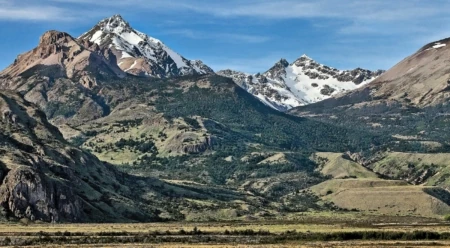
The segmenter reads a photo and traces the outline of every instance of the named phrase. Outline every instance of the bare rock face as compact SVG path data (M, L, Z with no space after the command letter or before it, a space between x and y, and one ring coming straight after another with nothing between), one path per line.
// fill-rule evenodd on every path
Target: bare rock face
M27 77L36 74L53 78L65 77L75 79L86 76L95 77L99 75L113 77L124 77L125 73L121 71L116 64L116 60L111 56L105 57L104 54L110 54L105 51L102 52L91 43L86 42L80 43L68 34L64 32L54 31L48 31L41 36L38 46L29 52L19 55L13 64L0 73L0 78L5 78L9 79L20 76Z
M109 111L102 102L102 98L94 95L101 89L103 83L122 78L126 75L117 65L117 58L110 49L101 49L97 44L84 40L80 42L76 40L67 33L56 31L48 31L41 36L38 46L32 50L19 56L10 66L0 73L0 88L17 91L24 95L25 99L39 106L49 118L58 117L60 122L68 122L76 117L80 122L107 115ZM93 118L85 113L94 113Z
M73 190L58 183L50 181L31 168L19 167L8 172L3 183L0 187L0 206L9 211L14 217L21 218L27 218L33 221L38 220L49 222L55 222L63 220L67 221L76 222L82 219L81 203L79 197L74 194Z
M52 30L45 33L41 36L39 43L40 45L38 46L43 47L51 45L58 45L70 42L71 41L73 41L73 38L68 34L64 32L60 32Z
M10 95L0 94L0 108L3 114L0 124L2 131L0 138L0 174L2 181L0 185L0 205L4 213L10 217L25 218L50 222L55 221L80 221L85 217L82 211L81 201L72 188L56 180L49 177L43 172L47 169L54 170L55 165L51 158L50 153L54 153L52 146L48 147L41 146L42 142L53 140L51 143L55 145L62 141L62 136L57 129L48 124L43 114L30 106L17 95ZM64 178L78 181L71 170L64 169Z
M0 98L0 214L7 218L26 218L33 221L58 222L80 222L93 221L97 222L126 220L132 218L149 221L156 218L155 211L150 208L142 208L138 200L139 195L132 199L127 197L133 196L128 187L122 185L118 178L119 173L112 167L99 161L96 157L86 152L71 146L65 141L59 130L48 122L44 113L40 111L33 105L23 99L19 94L8 91L1 91ZM116 209L115 205L122 206L126 204L126 208L120 207ZM121 181L125 180L125 175L121 175Z
M204 152L209 149L212 149L215 144L216 144L216 140L214 137L210 136L207 137L205 137L201 142L194 144L183 145L183 152L189 154L196 154Z
M336 90L328 85L324 85L323 89L321 89L320 93L323 95L329 96Z
M97 82L98 81L94 78L89 76L85 76L81 77L79 82L84 87L88 89L92 89L96 86L98 85Z

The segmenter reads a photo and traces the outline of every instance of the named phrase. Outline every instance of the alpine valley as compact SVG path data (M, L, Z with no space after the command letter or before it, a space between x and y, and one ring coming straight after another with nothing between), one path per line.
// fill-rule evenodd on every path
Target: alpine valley
M22 54L0 73L0 202L2 219L13 221L20 219L50 222L133 222L170 221L294 220L306 213L357 213L381 216L410 216L439 219L450 212L450 172L449 123L450 109L448 105L450 72L448 39L429 44L388 71L372 71L359 68L352 70L339 70L319 63L304 55L292 63L282 59L266 72L253 75L229 70L215 72L201 61L184 58L159 40L137 31L118 14L102 21L76 39L66 32L48 31L42 35L36 48Z

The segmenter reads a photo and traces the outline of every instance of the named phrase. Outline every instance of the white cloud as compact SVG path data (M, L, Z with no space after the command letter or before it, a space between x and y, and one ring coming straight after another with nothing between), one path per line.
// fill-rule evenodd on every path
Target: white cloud
M20 6L14 5L2 4L2 7L0 7L0 19L7 20L13 20L13 21L17 20L40 21L46 21L65 20L67 21L73 19L73 18L65 9L56 7L48 6Z

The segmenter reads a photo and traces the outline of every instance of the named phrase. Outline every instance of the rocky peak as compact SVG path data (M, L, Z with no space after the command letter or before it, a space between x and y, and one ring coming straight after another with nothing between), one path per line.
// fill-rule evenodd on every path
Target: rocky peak
M46 46L56 44L64 44L74 40L73 37L68 34L67 33L54 30L53 30L45 32L40 38L39 45L40 46Z
M38 46L32 50L18 56L14 63L4 70L0 72L0 77L7 78L22 77L27 78L33 75L37 75L52 78L69 78L76 81L83 77L89 76L91 83L87 83L87 85L94 85L92 82L98 75L102 75L103 78L108 77L124 77L125 75L117 65L115 56L105 56L111 54L111 51L107 48L101 51L94 43L87 41L81 41L75 40L72 36L67 33L54 30L51 30L44 33L40 38Z
M221 70L216 73L219 75L226 76L230 76L238 74L244 74L244 73L237 71L229 69L224 69L226 70Z
M316 63L313 59L305 54L304 54L301 56L290 65L295 65L299 66L300 65L304 65L308 63L312 63L310 62Z
M312 58L311 58L305 54L304 54L299 58L301 59L305 59L312 60Z
M285 67L289 66L289 63L286 59L282 58L275 64L275 67L285 68Z
M214 71L199 60L188 60L169 48L164 43L157 39L149 36L132 28L128 22L123 19L120 15L115 15L102 20L90 30L79 37L78 41L88 41L97 44L101 49L111 49L117 59L117 63L120 68L127 73L139 76L148 76L152 77L165 78L173 76L201 74L210 74Z
M110 31L116 31L120 32L125 31L132 29L130 25L121 15L117 14L108 18L101 20L97 25L99 28Z
M286 69L289 65L289 63L286 59L282 58L271 68L263 74L265 76L272 79L281 79L286 73Z

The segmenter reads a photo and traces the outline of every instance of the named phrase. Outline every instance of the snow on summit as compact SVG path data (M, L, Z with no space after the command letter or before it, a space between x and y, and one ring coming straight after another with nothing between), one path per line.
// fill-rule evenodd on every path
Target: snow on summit
M198 60L189 60L183 57L165 45L164 43L157 39L149 36L132 28L128 22L123 19L120 15L115 15L101 21L89 31L81 35L78 40L87 40L95 43L101 48L110 48L117 57L117 62L120 68L128 73L141 76L148 76L162 78L185 75L213 73L213 70Z
M263 74L258 73L254 75L229 70L219 71L218 74L231 78L239 85L255 96L267 105L277 110L284 111L294 107L310 104L329 98L343 92L355 89L372 81L384 71L371 71L359 68L352 70L340 70L320 64L315 61L306 55L303 55L291 64L283 58Z

